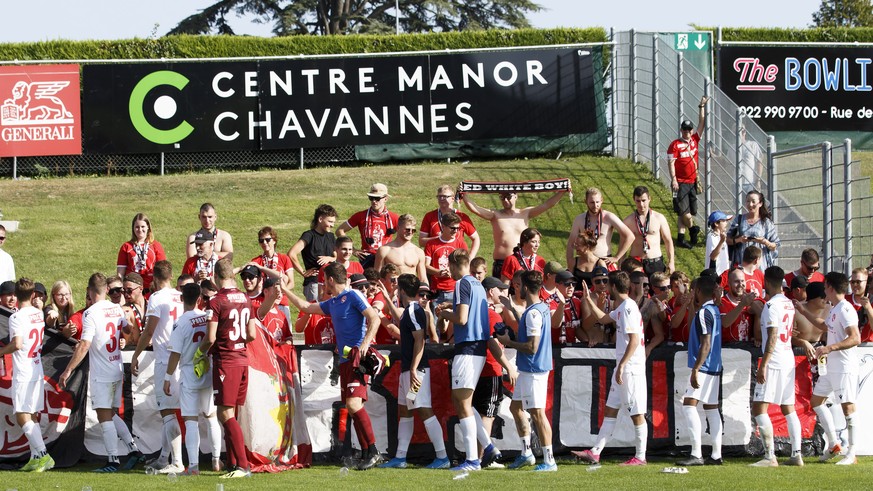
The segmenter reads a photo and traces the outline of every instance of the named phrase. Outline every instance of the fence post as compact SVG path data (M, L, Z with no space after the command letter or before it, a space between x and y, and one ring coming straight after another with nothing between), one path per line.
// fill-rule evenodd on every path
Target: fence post
M845 244L845 274L850 275L853 267L852 234L852 171L851 167L852 161L852 154L851 139L844 139L844 196L845 206L844 217L846 229L844 238Z
M684 73L682 68L684 59L682 52L677 52L677 101L677 106L678 110L676 120L677 125L684 120L683 113L683 106L684 102L683 98L684 86Z
M743 114L742 110L738 108L736 112L735 131L735 164L734 207L735 210L739 210L741 205L741 193L742 189L740 181L743 169L740 168L741 164L741 146L740 129L743 125L742 118L743 118Z
M637 129L636 110L635 98L636 94L635 57L635 50L636 44L635 31L631 28L630 33L629 66L630 83L629 85L630 121L631 125L630 130L630 140L631 160L636 163L637 149L637 137L636 133Z
M165 153L161 151L160 156L160 175L163 176L165 175Z
M704 154L704 163L705 175L704 184L705 188L704 190L705 212L704 217L708 217L712 210L711 176L710 167L710 150L712 143L712 139L713 131L711 117L707 117L710 121L705 121L704 135L706 139L706 151ZM712 91L712 80L706 77L704 85L704 94L710 98ZM717 105L713 100L713 106ZM698 181L700 178L698 171Z
M831 271L833 259L832 256L832 211L831 207L833 202L832 195L832 146L830 142L824 142L822 146L822 187L823 205L822 209L823 231L823 254L825 258L824 271Z
M609 72L610 88L611 92L610 97L610 113L612 126L611 145L611 155L616 158L616 151L617 147L616 140L618 132L617 129L617 123L615 118L616 114L616 102L617 94L615 82L616 63L618 46L615 40L615 32L613 26L610 29L610 68Z
M660 179L660 161L658 157L660 148L659 135L659 97L658 93L659 87L658 71L659 67L659 39L656 34L653 38L653 54L652 89L652 128L653 136L652 159L652 169L655 179Z
M300 170L304 170L304 150L301 146L300 150L299 163L299 168Z
M777 147L775 137L771 135L767 135L767 163L768 199L770 203L770 210L776 210L776 199L775 199L777 187L776 159L774 155L777 151ZM775 215L774 218L774 222L777 222Z
M13 156L13 177L12 175L13 180L16 180L17 178L17 156Z

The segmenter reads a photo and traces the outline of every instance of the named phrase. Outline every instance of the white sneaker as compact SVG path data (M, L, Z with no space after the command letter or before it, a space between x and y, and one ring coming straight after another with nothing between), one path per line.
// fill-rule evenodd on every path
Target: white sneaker
M852 453L847 453L841 460L836 463L836 465L852 465L857 464L857 460L856 456Z
M159 474L168 474L172 473L179 474L183 473L185 470L184 466L176 465L171 463L166 466L155 471Z

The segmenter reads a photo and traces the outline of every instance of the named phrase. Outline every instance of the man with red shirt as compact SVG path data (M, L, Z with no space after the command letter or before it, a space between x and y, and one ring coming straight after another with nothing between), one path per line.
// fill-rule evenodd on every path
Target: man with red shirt
M812 248L808 248L803 251L801 255L800 266L798 270L786 273L783 287L786 297L793 300L794 296L790 288L794 277L804 277L808 283L820 282L825 283L824 275L819 270L819 262L820 260L818 252Z
M699 155L698 146L705 126L706 104L709 98L703 95L699 104L699 124L696 132L692 121L684 120L681 124L681 137L672 142L667 151L667 156L672 189L674 194L674 210L678 215L678 232L677 245L686 249L696 245L700 231L700 227L693 224L693 217L697 212L698 175ZM690 243L686 241L685 235L686 228L690 231Z
M343 265L349 278L354 274L363 274L364 270L362 264L358 262L354 262L350 260L354 252L354 248L352 239L346 236L341 236L336 239L336 262ZM319 292L318 299L323 301L324 289L324 272L326 268L330 263L326 263L319 271L317 277Z
M381 183L372 184L368 195L371 205L368 209L355 213L344 223L338 228L336 233L337 237L342 237L353 228L358 228L361 239L361 249L354 252L364 268L373 266L376 253L380 247L391 241L398 225L398 215L387 210L386 204L389 197L387 186Z
M455 249L462 249L467 250L467 246L459 232L461 228L461 218L455 213L449 212L441 215L441 233L437 238L428 242L424 250L426 270L429 275L429 284L434 295L433 304L438 305L452 301L455 282L451 275L449 268L449 256Z
M561 344L587 341L587 336L584 340L579 338L577 332L585 334L582 329L581 320L583 316L581 301L579 298L574 296L576 280L572 273L566 269L556 274L556 281L557 289L566 301L564 308L564 315L562 321L558 326L552 325L552 340Z
M242 431L235 414L235 407L246 402L249 363L246 345L257 337L257 327L247 295L237 289L232 262L228 259L222 259L215 264L215 277L221 290L210 301L211 316L207 325L207 334L195 355L195 365L212 347L213 384L218 417L225 430L225 442L231 471L220 477L225 478L249 477L251 475Z
M730 288L726 289L720 303L719 308L722 315L722 344L750 341L754 339L760 344L760 330L756 329L757 316L749 307L756 298L756 293L746 292L746 282L745 273L740 269L734 269L728 274Z
M564 312L567 301L565 297L558 292L557 283L557 274L566 270L558 261L548 261L543 268L543 280L541 289L539 293L539 298L548 306L551 313L551 325L553 331L561 325L564 319ZM559 341L557 337L552 338L553 343L558 343Z
M670 285L673 292L673 296L667 304L667 313L669 321L669 328L667 331L667 340L670 344L683 343L687 343L689 338L690 332L689 321L693 308L694 294L691 290L689 277L683 272L677 271L670 275Z
M744 272L745 278L745 287L747 292L755 293L756 297L760 299L764 299L764 276L758 265L762 258L762 253L761 249L755 246L748 246L743 253L742 265L738 269ZM724 290L730 289L728 277L730 269L722 273L720 282L721 286Z
M455 194L454 189L451 185L445 184L438 188L436 197L438 204L438 209L428 212L423 218L419 234L419 246L424 247L430 242L437 239L441 232L441 216L448 213L455 213L460 217L461 221L461 237L465 235L471 239L471 243L469 247L471 257L476 257L481 243L479 235L469 216L462 212L454 210L452 206L452 202Z
M206 279L212 280L214 275L214 268L220 256L214 252L215 240L215 235L210 230L202 229L195 234L191 243L195 244L196 254L186 260L182 269L182 274L188 274L194 277L195 281L199 283Z
M873 329L871 329L870 319L873 314L873 310L867 291L868 274L866 268L856 268L852 272L849 282L851 293L845 296L845 297L854 308L858 315L858 324L861 338L860 342L868 342L873 341Z

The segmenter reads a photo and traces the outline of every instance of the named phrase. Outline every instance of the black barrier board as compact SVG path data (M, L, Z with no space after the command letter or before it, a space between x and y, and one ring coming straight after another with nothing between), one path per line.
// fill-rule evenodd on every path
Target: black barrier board
M871 65L873 48L853 47L808 47L729 46L720 48L718 59L720 87L750 117L765 131L814 131L825 130L848 131L873 131L873 99L869 96L873 86L873 71Z

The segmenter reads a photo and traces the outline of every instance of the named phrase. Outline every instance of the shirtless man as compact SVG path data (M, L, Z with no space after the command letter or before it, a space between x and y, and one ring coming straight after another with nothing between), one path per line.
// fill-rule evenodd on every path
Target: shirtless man
M504 260L513 253L513 248L518 245L521 232L529 227L529 221L545 212L559 202L564 192L557 192L545 202L537 206L520 209L516 207L517 193L516 192L500 193L500 198L503 208L499 210L494 210L482 207L473 202L466 194L461 195L463 202L471 212L491 223L493 232L494 241L492 275L496 277L500 276Z
M574 219L567 244L566 255L568 269L572 270L574 263L575 241L580 231L586 229L593 230L598 240L593 254L603 259L607 264L618 264L619 259L623 257L631 247L634 240L633 233L615 214L602 209L603 200L601 190L593 187L586 190L586 202L588 209L585 213L577 215ZM620 235L618 250L615 256L610 256L610 244L613 234L617 231Z
M217 214L212 204L205 203L200 207L199 218L202 228L211 231L214 235L214 250L217 254L219 259L232 254L233 250L232 238L228 232L218 229L215 225ZM194 243L197 231L188 236L186 254L186 258L190 258L198 254Z
M825 318L831 306L827 303L824 283L821 282L809 283L806 289L806 302L800 302L810 314L818 318ZM796 343L805 348L807 352L815 351L813 345L821 341L824 333L815 327L807 317L801 315L795 317L795 327L793 332ZM799 303L796 299L794 303Z
M674 248L670 228L664 215L650 208L650 200L648 188L644 186L637 186L633 191L633 198L637 209L624 219L624 224L632 232L633 240L630 250L630 255L639 258L643 264L645 275L649 276L656 272L665 272L669 274L675 270L674 261ZM662 240L664 245L668 261L665 265L661 250Z
M399 269L398 274L413 274L419 277L420 281L427 284L427 279L424 252L411 241L416 233L416 218L410 214L404 214L398 218L398 233L395 239L379 248L377 252L374 267L377 271L381 271L382 267L387 264L395 264Z

